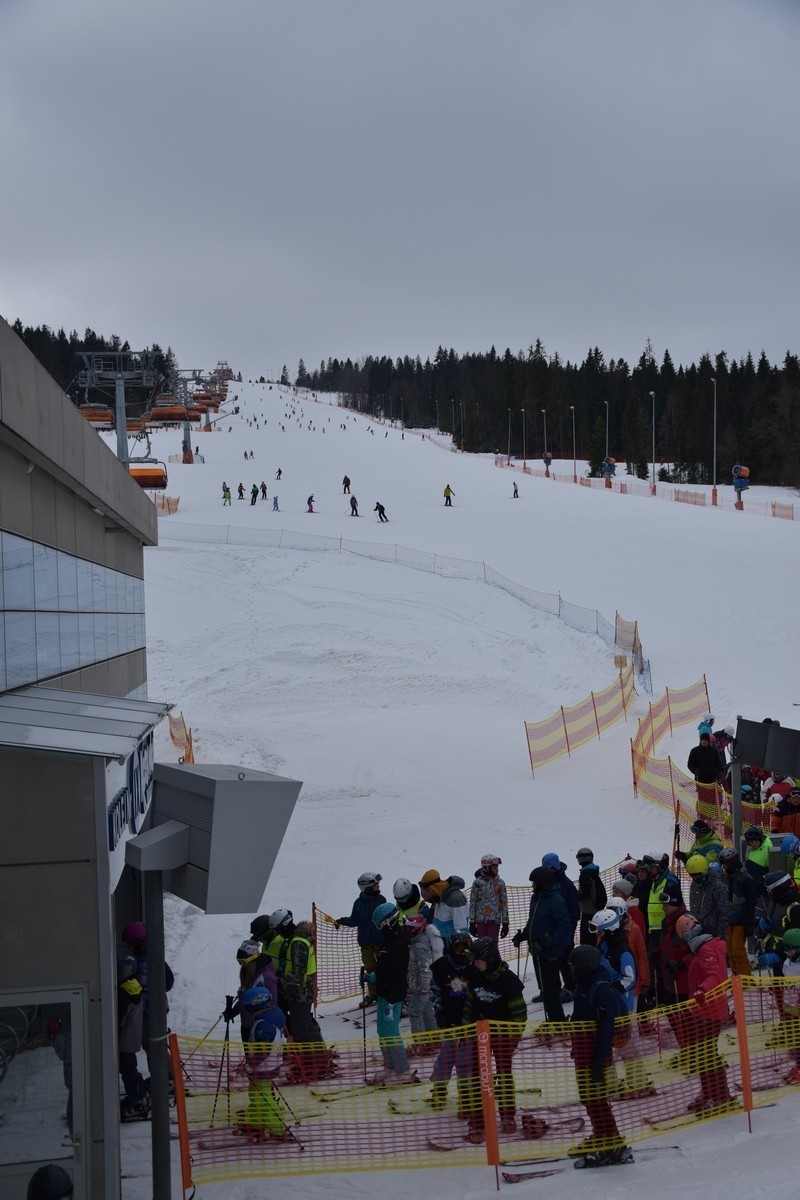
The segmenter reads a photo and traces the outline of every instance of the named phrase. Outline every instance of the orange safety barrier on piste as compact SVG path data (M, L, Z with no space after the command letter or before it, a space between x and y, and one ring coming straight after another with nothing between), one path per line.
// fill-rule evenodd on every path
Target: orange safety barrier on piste
M732 845L732 820L730 796L719 785L699 783L675 765L671 758L657 758L654 752L661 739L676 728L694 722L710 710L707 683L704 677L686 689L667 689L660 699L648 705L648 712L640 719L636 733L631 742L631 754L634 794L673 812L676 829L675 845L690 846L694 839L690 826L700 817L715 828L724 844ZM769 824L769 813L759 804L742 804L743 827L750 825L767 829Z
M170 739L174 747L180 751L183 763L194 763L193 750L193 740L191 731L187 726L182 712L178 717L168 714L169 729Z
M633 664L629 664L616 681L600 692L594 692L574 706L562 706L548 718L538 722L524 722L532 771L536 769L600 737L602 732L623 718L627 719L627 713L635 695Z
M737 975L700 1000L691 1000L618 1020L612 1060L601 1081L593 1081L583 1063L596 1028L593 1023L476 1024L402 1039L414 1075L409 1083L384 1088L364 1081L382 1068L381 1046L371 1022L366 1034L337 1041L332 1050L334 1074L313 1084L305 1083L297 1062L319 1053L319 1047L282 1043L272 1050L274 1075L260 1074L268 1047L243 1048L235 1026L228 1041L170 1035L184 1188L233 1179L419 1168L484 1166L522 1171L542 1159L563 1156L591 1135L593 1149L610 1148L618 1138L634 1148L634 1158L677 1153L675 1144L650 1150L638 1144L667 1133L673 1139L707 1121L738 1114L750 1126L750 1112L797 1088L800 1077L800 1013L797 981ZM435 1097L430 1079L435 1064L441 1084Z

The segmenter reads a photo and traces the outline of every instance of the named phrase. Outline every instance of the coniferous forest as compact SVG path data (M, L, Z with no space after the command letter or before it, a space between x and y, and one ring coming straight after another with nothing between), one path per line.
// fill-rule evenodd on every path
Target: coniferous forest
M713 420L715 393L717 414L717 482L730 483L733 464L749 466L752 483L800 487L800 358L787 352L781 365L771 365L764 353L757 359L730 360L727 354L704 355L697 364L675 367L668 350L658 364L649 342L633 368L624 359L606 361L600 348L590 349L580 364L563 361L537 341L525 351L458 354L440 347L433 359L377 357L329 359L310 373L301 359L294 381L284 366L281 381L324 392L339 392L351 408L419 427L434 427L451 434L464 451L502 453L537 461L547 449L557 460L573 457L573 408L576 458L589 461L591 474L599 475L606 451L631 473L647 479L652 456L654 412L656 462L670 465L660 475L682 483L711 483L713 466ZM83 335L24 325L17 319L12 328L77 404L84 398L76 386L80 351L130 350L116 334L108 339L87 328ZM173 352L153 345L164 386L175 363Z
M309 373L301 359L294 383L317 390L343 393L351 407L416 426L435 427L452 434L457 445L467 451L494 452L536 460L547 450L557 459L573 458L573 407L576 458L589 461L591 474L599 475L606 452L634 474L646 479L652 459L654 410L656 462L671 464L660 476L684 483L712 483L714 398L717 406L717 482L730 483L733 464L749 466L752 483L800 487L800 358L787 352L781 366L771 366L763 352L756 363L750 355L740 361L730 360L725 352L676 369L668 350L658 364L649 342L633 368L622 359L606 361L600 348L590 349L581 364L563 362L538 341L524 352L457 353L440 347L434 359L369 357L357 361L330 359Z

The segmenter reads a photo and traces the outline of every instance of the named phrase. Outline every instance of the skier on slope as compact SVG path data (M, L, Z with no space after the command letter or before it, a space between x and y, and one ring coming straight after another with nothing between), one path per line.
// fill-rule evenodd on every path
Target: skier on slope
M445 488L443 494L445 502L445 506L452 506L452 498L455 494L448 482Z
M377 512L379 521L381 523L388 523L388 519L386 516L386 511L384 505L377 501L373 511Z
M455 932L444 954L432 964L432 995L437 1024L440 1034L439 1052L431 1074L433 1085L431 1094L426 1101L437 1112L445 1108L449 1083L454 1067L456 1072L459 1115L468 1115L470 1106L470 1084L473 1048L471 1042L462 1035L463 1013L471 973L472 945L469 935L462 932Z
M245 1047L244 1065L249 1083L247 1108L238 1119L239 1128L250 1141L294 1141L293 1135L284 1124L281 1108L272 1083L280 1068L280 1035L286 1024L285 1014L274 1002L272 992L264 986L255 986L245 991L241 998L242 1011L249 1026L249 1034Z
M499 875L499 866L503 861L495 854L488 853L482 856L480 868L475 872L469 900L469 932L474 937L490 936L495 941L508 936L509 923L507 891L505 882Z
M516 1099L512 1066L512 1058L524 1031L527 1014L522 982L501 958L497 944L492 938L478 938L472 945L473 964L462 1019L466 1025L481 1020L508 1023L516 1028L511 1031L505 1029L492 1035L490 1047L495 1063L495 1086L502 1133L516 1132ZM482 1143L485 1138L477 1059L474 1054L471 1086L468 1141Z
M350 515L353 517L359 517L358 508L358 503L357 498L353 495L351 495L350 500Z
M373 922L374 913L378 906L387 902L380 889L381 874L371 871L365 871L359 876L357 882L359 893L353 904L350 916L344 916L334 920L334 925L337 930L343 926L357 929L357 938L363 967L368 973L375 970L377 955L383 941L382 935ZM365 1008L376 1002L377 991L374 983L370 983L367 996L363 999L360 1006Z
M373 922L382 935L382 944L378 952L375 970L370 972L362 968L362 981L375 983L377 992L377 1028L383 1061L383 1072L368 1082L378 1084L402 1084L411 1082L412 1074L399 1028L402 1005L406 995L409 960L409 943L402 930L400 913L395 903L387 901L377 907L373 915Z

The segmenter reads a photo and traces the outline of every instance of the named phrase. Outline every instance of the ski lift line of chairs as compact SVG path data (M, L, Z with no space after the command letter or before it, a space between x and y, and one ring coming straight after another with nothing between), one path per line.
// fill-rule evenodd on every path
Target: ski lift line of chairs
M143 489L165 490L168 483L168 476L165 464L160 461L140 464L130 463L128 467L131 478Z
M24 1048L29 1039L34 1018L36 1014L36 1009L32 1007L10 1007L0 1009L0 1084L4 1079L11 1061L18 1052Z
M95 428L112 428L114 423L114 417L112 409L108 406L103 404L84 404L79 407L80 414Z

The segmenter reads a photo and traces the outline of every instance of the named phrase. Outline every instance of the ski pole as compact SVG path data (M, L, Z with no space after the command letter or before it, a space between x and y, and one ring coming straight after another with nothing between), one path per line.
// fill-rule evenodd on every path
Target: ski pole
M363 1073L365 1084L367 1080L367 1044L366 1023L367 1011L365 989L365 983L362 970L361 980L362 1002L362 1031L363 1053Z
M223 1018L223 1014L220 1015L191 1052L182 1063L185 1072L185 1065L201 1047L211 1034Z
M210 1127L213 1128L215 1120L216 1111L220 1093L222 1080L223 1066L227 1061L228 1068L227 1075L227 1094L228 1116L228 1124L230 1124L230 1074L229 1051L229 1037L230 1021L226 1021L226 1025L225 1034L216 1087L213 1107L211 1116Z

